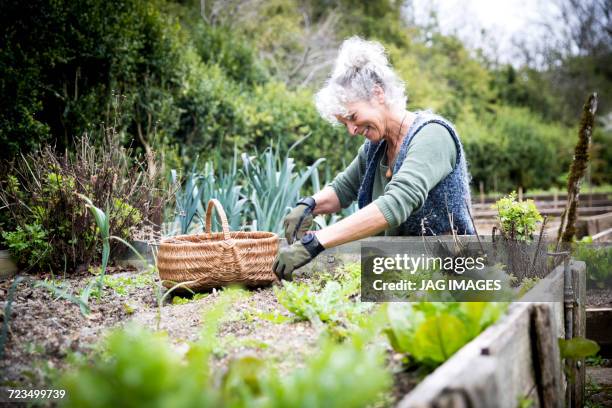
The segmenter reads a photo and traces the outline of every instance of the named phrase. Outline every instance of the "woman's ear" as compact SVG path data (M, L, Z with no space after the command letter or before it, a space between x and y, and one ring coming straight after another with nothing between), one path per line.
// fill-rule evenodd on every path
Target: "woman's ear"
M380 104L383 105L385 104L385 94L383 89L377 84L375 84L373 90L373 99Z

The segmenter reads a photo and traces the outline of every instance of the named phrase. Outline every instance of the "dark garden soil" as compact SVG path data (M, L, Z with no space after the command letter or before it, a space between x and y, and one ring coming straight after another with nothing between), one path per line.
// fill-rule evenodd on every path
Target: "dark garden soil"
M78 306L41 288L34 288L23 282L18 285L12 304L8 337L4 357L0 363L0 386L48 386L53 372L66 366L71 354L77 352L86 354L91 351L109 329L133 322L149 328L166 331L173 344L180 350L186 350L189 342L199 339L203 314L215 301L220 293L214 290L201 299L182 304L165 303L159 312L155 287L160 285L158 277L149 273L147 285L129 285L119 293L115 289L105 288L102 298L90 300L91 313L86 317L81 314ZM296 322L285 308L278 303L272 288L259 288L235 301L226 313L218 331L219 345L215 351L213 364L214 370L222 370L232 358L247 355L253 355L272 363L282 372L298 369L308 357L317 351L319 337L323 328L306 321ZM395 385L385 404L392 405L416 385L421 374L402 371L401 356L389 352L389 366L394 373ZM76 295L92 278L92 274L84 273L66 278L63 282L68 284L68 291ZM108 273L112 278L143 276L143 272L121 268L111 268ZM10 281L1 281L0 286L0 313L4 312Z

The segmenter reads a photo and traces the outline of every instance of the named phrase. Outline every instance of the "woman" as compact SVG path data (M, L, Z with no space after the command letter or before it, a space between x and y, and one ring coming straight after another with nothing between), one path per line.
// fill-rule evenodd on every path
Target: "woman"
M468 207L471 202L469 186L470 179L462 146L452 125L443 118L428 112L409 112L406 108L404 85L390 66L382 44L351 37L342 44L333 72L323 88L316 95L316 104L321 116L332 123L344 125L352 136L362 137L366 139L352 163L327 186L312 196L299 201L284 221L285 234L290 246L280 250L274 264L274 272L282 279L291 279L294 270L310 261L325 249L377 234L392 236L438 235L454 233L461 234L474 234ZM335 224L314 232L306 233L312 224L313 215L333 213L347 207L356 199L359 205L358 211Z

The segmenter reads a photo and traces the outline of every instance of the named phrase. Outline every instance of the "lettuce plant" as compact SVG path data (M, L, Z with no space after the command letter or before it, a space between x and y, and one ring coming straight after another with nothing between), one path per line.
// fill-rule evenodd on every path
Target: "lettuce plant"
M420 303L392 303L386 306L388 325L385 331L392 346L396 352L405 353L414 361L429 366L434 367L444 362L457 351L499 318L508 306L504 303L470 302L455 302L435 303L424 302Z

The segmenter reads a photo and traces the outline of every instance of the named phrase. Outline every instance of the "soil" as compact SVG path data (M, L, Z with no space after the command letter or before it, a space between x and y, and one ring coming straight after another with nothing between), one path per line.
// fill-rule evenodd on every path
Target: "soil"
M587 288L587 308L592 307L602 308L605 307L612 307L612 288L595 289Z
M587 367L587 376L589 384L587 386L587 396L590 406L607 407L612 407L612 367Z
M212 291L205 298L178 305L166 302L159 313L155 286L159 286L159 279L149 274L154 283L139 287L130 285L127 293L122 295L110 288L105 288L102 298L90 300L91 313L86 317L81 314L78 306L41 288L34 288L22 281L15 291L4 358L0 362L0 386L40 387L48 386L53 370L65 367L72 352L89 353L108 330L132 322L148 327L153 330L157 329L159 316L159 329L166 331L174 345L180 348L199 338L203 313L214 303L220 292ZM246 354L253 355L273 363L281 373L299 368L307 358L315 352L322 328L305 321L293 322L291 314L278 303L273 288L252 289L250 296L235 300L218 329L219 347L214 353L213 370L223 370L231 359ZM389 364L395 379L394 388L382 405L393 405L417 384L423 373L404 371L399 356L389 351ZM62 280L73 294L77 294L93 278L87 271ZM115 267L106 272L113 277L138 276L137 270ZM0 314L4 311L11 281L1 281L0 286ZM283 323L265 316L282 316ZM31 277L42 280L46 276Z

